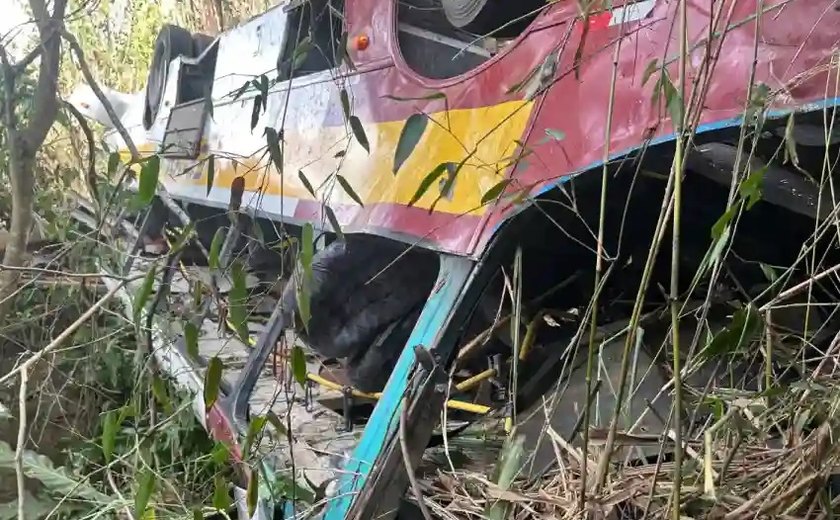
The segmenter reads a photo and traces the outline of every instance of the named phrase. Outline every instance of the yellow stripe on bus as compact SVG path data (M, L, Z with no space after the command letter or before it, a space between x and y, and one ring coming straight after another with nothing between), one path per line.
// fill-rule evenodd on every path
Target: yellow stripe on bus
M514 101L492 106L432 113L420 141L395 176L393 172L394 154L405 121L364 124L364 128L370 147L370 155L355 141L345 156L341 156L349 132L344 126L319 128L317 132L286 130L284 137L284 181L270 164L260 132L254 131L253 136L239 142L259 152L232 161L238 150L214 150L214 186L229 189L234 178L244 175L246 192L257 192L306 200L313 200L298 175L301 171L316 189L330 179L336 171L341 174L364 203L394 203L408 205L424 179L441 163L465 164L458 172L449 198L441 198L435 206L436 211L451 213L481 215L487 210L481 207L481 197L500 181L517 153L517 141L523 138L533 106L530 101ZM184 174L173 169L183 170L197 161L172 161L167 169L170 176L167 182L176 185L203 186L207 184L206 162L199 172ZM413 206L428 209L440 194L440 188L446 177L445 172ZM335 183L331 190L330 204L356 204L351 196ZM225 143L228 129L214 122L208 140L212 143Z

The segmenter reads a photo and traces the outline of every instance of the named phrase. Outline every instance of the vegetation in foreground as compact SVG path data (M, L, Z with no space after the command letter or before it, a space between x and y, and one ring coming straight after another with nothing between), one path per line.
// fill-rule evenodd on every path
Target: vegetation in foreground
M133 2L124 28L109 27L116 3L32 2L33 11L50 11L67 33L50 34L40 27L41 51L57 59L14 70L6 55L0 145L0 218L6 235L0 295L0 340L4 355L0 468L8 478L0 488L8 491L0 517L82 517L119 516L127 518L184 517L227 508L228 452L207 439L183 396L174 394L146 357L145 330L122 317L118 302L105 302L93 316L81 319L106 293L96 273L101 266L119 260L103 235L71 224L72 190L89 188L77 182L92 161L96 173L122 167L105 156L90 156L82 123L62 107L59 93L80 79L79 68L69 65L85 57L95 78L131 91L140 88L157 26L170 16L152 2ZM685 444L610 431L591 436L585 449L545 430L555 447L556 466L536 480L515 474L524 454L515 434L507 443L494 473L437 469L422 481L428 508L439 517L564 518L579 514L583 474L598 497L586 505L604 518L662 518L678 501L683 516L714 518L776 517L785 518L827 517L839 507L831 486L839 452L832 440L837 431L836 340L816 353L813 340L828 322L822 303L811 297L814 285L833 285L836 268L819 262L823 249L837 246L807 237L800 256L807 265L804 286L768 265L760 266L766 277L761 300L752 298L726 264L737 219L761 197L753 172L740 172L739 187L714 229L712 245L698 270L696 289L711 294L721 280L741 293L722 304L703 297L699 307L679 307L675 302L689 302L685 295L673 295L655 310L661 320L682 323L689 314L700 317L699 349L665 356L662 365L672 379L713 358L725 365L745 364L756 369L751 378L708 387L688 378L675 385L686 409L704 418L687 431L674 424L674 436ZM625 448L653 443L663 455L644 463L601 468L602 453L613 450L617 434ZM675 121L688 122L695 107L685 106L676 87L663 75L661 94ZM798 328L778 325L791 296L803 297L795 305L805 314ZM27 251L13 233L35 229L39 247ZM759 133L761 121L752 121L741 136L743 146ZM181 24L198 28L213 26L209 20L188 21ZM768 93L756 96L756 113L767 101ZM16 139L21 133L37 138L23 146ZM716 323L707 317L721 311L727 318ZM634 331L641 323L638 315L627 325ZM109 187L97 178L94 182L109 196ZM816 228L814 237L827 233L828 225ZM60 80L50 85L44 70ZM47 100L39 87L47 80ZM811 316L821 316L822 323L811 324ZM667 333L662 345L674 347Z

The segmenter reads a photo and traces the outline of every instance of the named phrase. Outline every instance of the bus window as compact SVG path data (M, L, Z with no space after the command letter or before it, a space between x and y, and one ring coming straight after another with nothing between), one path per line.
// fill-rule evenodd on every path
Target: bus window
M432 79L442 79L454 77L467 72L488 60L521 32L533 16L514 16L534 5L545 4L544 0L514 0L506 1L484 0L396 0L398 4L397 11L397 21L399 50L406 64L420 75ZM510 22L522 18L517 24Z
M341 51L340 46L343 24L343 0L307 0L297 5L293 4L289 9L286 37L286 42L278 59L277 69L278 73L278 82L323 71L337 68L341 61Z

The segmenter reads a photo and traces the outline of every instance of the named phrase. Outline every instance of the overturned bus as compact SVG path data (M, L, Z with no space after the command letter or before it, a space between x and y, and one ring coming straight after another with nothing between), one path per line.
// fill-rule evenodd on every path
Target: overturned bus
M840 15L831 0L613 0L609 2L452 0L291 0L213 38L165 25L156 42L145 91L131 96L108 92L120 124L108 134L109 144L131 162L159 159L159 194L138 232L152 246L184 215L194 222L197 246L246 268L254 293L271 301L264 323L234 323L223 331L205 321L226 321L223 303L192 325L161 330L160 363L197 397L196 412L213 436L230 444L241 468L237 493L249 496L246 517L321 515L328 519L402 516L409 480L404 468L417 468L426 447L451 431L440 416L464 425L491 416L526 435L534 456L528 471L537 475L549 447L528 416L554 398L549 419L555 430L577 444L582 430L610 420L583 412L595 398L631 411L624 431L637 427L657 436L666 431L674 375L662 374L637 388L640 405L606 393L623 381L628 356L656 358L668 332L637 334L638 325L671 300L661 294L676 262L683 304L699 285L693 276L721 263L721 241L732 242L732 266L743 280L763 280L765 265L788 266L796 278L799 244L833 216L830 162L837 152L832 119L837 101L836 29ZM302 345L306 356L304 388L285 385L276 359ZM682 246L676 259L660 244L675 210L681 213ZM279 445L253 463L254 425L275 430ZM115 126L92 91L81 90L73 102L107 126ZM203 398L209 366L224 358L220 396L208 407ZM595 345L606 383L599 390L584 373ZM680 208L671 205L676 176L682 188ZM293 426L288 439L269 414ZM698 333L683 341L702 348L705 335Z

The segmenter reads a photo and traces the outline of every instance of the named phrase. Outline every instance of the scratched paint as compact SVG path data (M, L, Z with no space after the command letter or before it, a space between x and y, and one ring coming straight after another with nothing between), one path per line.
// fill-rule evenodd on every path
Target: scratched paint
M371 45L363 51L349 50L357 70L328 71L293 81L287 112L283 113L288 84L279 84L254 132L250 131L250 98L232 102L222 97L247 79L242 74L270 72L280 45L286 14L279 8L221 36L216 81L214 119L207 124L207 148L223 158L217 165L216 187L205 202L220 206L234 176L245 174L249 191L262 189L271 196L258 208L267 214L297 221L322 221L320 199L331 204L346 232L371 232L413 240L422 238L428 246L458 254L479 255L499 223L510 216L516 208L479 206L483 193L511 171L506 166L518 140L532 155L516 172L510 191L528 186L533 194L544 191L568 176L599 165L606 145L610 156L638 148L647 137L668 141L673 133L660 107L651 103L655 80L642 85L642 73L652 60L675 55L676 47L671 30L677 4L676 0L646 0L628 5L613 1L613 9L592 15L577 76L572 74L573 56L580 43L581 31L573 31L564 46L554 83L536 105L512 87L530 74L568 35L568 23L580 24L574 2L557 2L543 12L522 36L489 61L459 77L432 81L411 71L398 53L393 0L347 0L345 17L349 33L370 35ZM776 109L793 109L824 102L828 70L809 75L804 73L830 61L836 39L834 28L840 19L830 0L767 0L762 18L762 33L755 81L789 93L777 98ZM700 121L708 129L720 122L736 120L743 110L752 59L757 1L736 2ZM441 198L431 215L428 210L440 193L438 184L412 208L407 206L422 178L442 161L460 161L472 150L476 150L455 184L451 198ZM449 127L431 124L419 147L396 177L392 173L393 153L403 121L414 112L428 113L439 123L448 120ZM697 74L711 12L728 12L732 1L690 0L688 4L690 44L694 46L689 73ZM279 121L286 122L285 172L269 172L260 151L264 126L280 126ZM352 97L353 113L361 119L372 148L369 155L347 135L335 78L341 77ZM165 161L168 188L198 203L194 195L205 178L181 174L197 161ZM330 181L320 188L316 202L297 179L300 170L318 187L336 170L346 178L365 204L362 208ZM611 136L604 136L612 70L613 45L623 34ZM134 138L148 147L158 143L171 107L164 107L154 129ZM423 97L436 91L446 98L395 102L383 96ZM566 135L562 142L545 138L549 128ZM174 79L168 84L165 99L174 100Z

